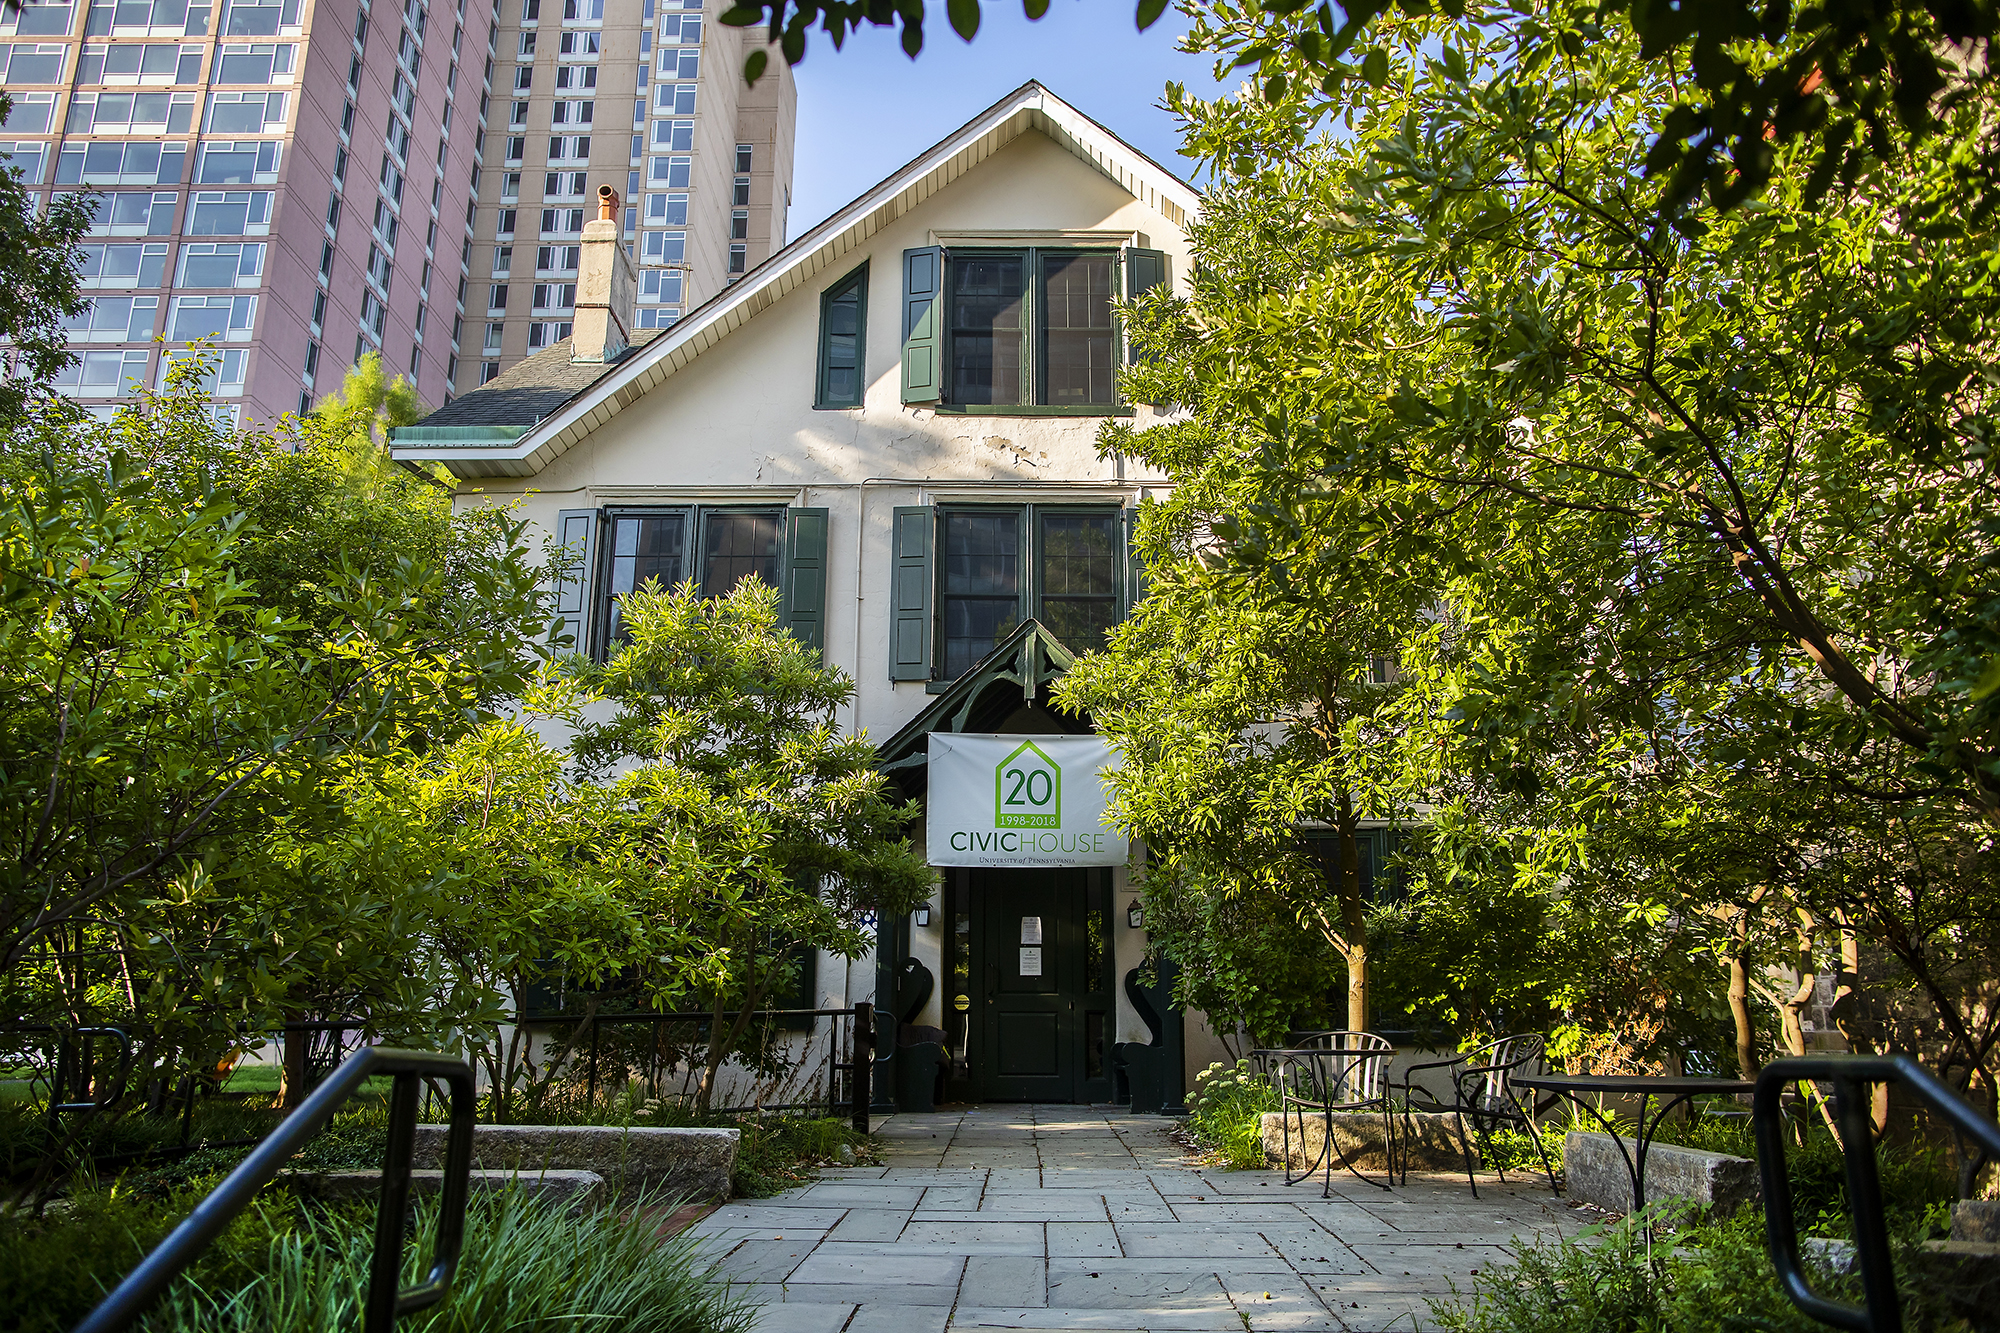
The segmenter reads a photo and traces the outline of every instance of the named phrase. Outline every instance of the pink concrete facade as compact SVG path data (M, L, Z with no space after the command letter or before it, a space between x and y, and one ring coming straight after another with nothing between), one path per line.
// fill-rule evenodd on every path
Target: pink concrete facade
M94 189L104 196L84 251L84 284L95 306L70 326L78 360L57 387L98 413L112 411L136 384L159 385L165 359L206 335L219 353L211 392L240 423L270 422L336 388L347 365L374 350L433 406L448 400L456 374L465 276L490 98L496 9L491 0L193 0L80 0L73 5L29 4L0 19L0 75L16 105L0 133L0 153L44 195Z

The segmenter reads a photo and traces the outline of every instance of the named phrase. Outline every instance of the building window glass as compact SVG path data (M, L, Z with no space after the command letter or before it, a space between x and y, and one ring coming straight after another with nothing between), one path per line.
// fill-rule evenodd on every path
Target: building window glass
M822 297L816 406L822 408L850 408L862 405L867 282L868 272L866 265L834 285Z
M618 599L654 580L667 589L692 580L705 598L724 596L745 578L755 575L770 587L781 586L785 511L778 510L677 510L648 513L614 513L607 522L607 556L598 615L605 643L615 645L624 639Z
M1028 507L945 509L939 515L941 658L942 678L955 679L973 666L1026 617L1037 619L1065 644L1078 652L1099 648L1119 616L1124 553L1123 522L1117 509Z
M1108 405L1115 402L1113 298L1116 280L1114 255L1106 252L988 251L953 253L948 266L949 401L957 404Z

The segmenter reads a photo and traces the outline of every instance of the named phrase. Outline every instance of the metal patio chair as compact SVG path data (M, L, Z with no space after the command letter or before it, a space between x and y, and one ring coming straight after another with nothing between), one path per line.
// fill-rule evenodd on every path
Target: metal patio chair
M1324 1169L1323 1197L1329 1197L1335 1159L1361 1182L1388 1190L1395 1178L1396 1144L1387 1075L1395 1047L1382 1037L1366 1032L1337 1031L1305 1035L1305 1044L1280 1050L1265 1050L1254 1053L1279 1096L1287 1185L1295 1184ZM1387 1179L1378 1182L1365 1176L1349 1161L1334 1134L1332 1118L1336 1113L1378 1112L1382 1115ZM1290 1143L1293 1120L1297 1116L1303 1155L1305 1117L1310 1114L1320 1119L1324 1130L1321 1151L1298 1173L1291 1169Z
M1404 1069L1393 1087L1402 1093L1406 1142L1414 1133L1409 1118L1413 1112L1452 1113L1470 1187L1477 1199L1473 1137L1486 1134L1502 1123L1520 1126L1532 1138L1552 1191L1560 1193L1534 1117L1557 1100L1552 1096L1546 1105L1535 1105L1533 1093L1514 1084L1516 1075L1539 1073L1544 1067L1545 1038L1536 1032L1511 1035L1447 1059L1413 1064ZM1418 1082L1418 1076L1432 1070L1446 1070L1452 1090L1448 1101ZM1407 1181L1408 1151L1402 1159L1400 1180ZM1504 1184L1504 1168L1496 1166Z

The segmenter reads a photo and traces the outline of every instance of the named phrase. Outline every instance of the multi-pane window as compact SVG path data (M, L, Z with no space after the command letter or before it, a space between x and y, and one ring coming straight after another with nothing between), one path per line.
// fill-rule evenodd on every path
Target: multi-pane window
M536 269L538 275L572 273L578 270L580 262L580 246L541 246L537 248Z
M868 271L865 263L860 270L847 276L826 291L822 297L818 379L815 406L822 408L845 408L861 406L864 352L864 333Z
M262 272L265 246L260 243L193 243L182 246L176 285L180 287L205 288L256 287Z
M587 100L582 101L557 101L552 106L550 123L554 126L590 126L594 119L594 102Z
M142 297L98 297L77 314L65 318L61 324L71 341L137 341L150 339L153 335L159 304L158 296Z
M938 578L941 677L953 680L968 670L1024 619L1036 618L1063 643L1078 652L1098 648L1119 617L1125 561L1122 517L1116 509L1062 508L1029 506L944 509L939 513Z
M949 379L946 398L950 403L1067 406L1109 405L1115 402L1115 256L1107 251L953 251L948 265L945 297Z
M688 205L688 196L683 193L668 194L651 194L647 196L645 219L649 225L676 227L687 225Z
M654 148L678 152L689 152L692 148L693 121L689 120L655 120L652 126L651 141Z
M654 265L672 264L679 265L685 262L686 232L647 232L644 238L642 254L644 263Z
M602 33L597 31L566 31L559 36L559 59L596 58L601 52Z
M693 580L704 597L724 596L746 577L755 576L775 588L781 581L785 511L712 509L612 514L605 526L606 554L600 586L598 619L604 644L615 645L624 640L619 599L655 580L666 589Z
M555 85L558 90L594 90L597 86L598 67L594 65L565 65L557 67Z
M681 271L668 269L647 269L640 274L639 303L643 305L678 305L684 298L684 276Z
M268 234L273 193L265 191L231 192L201 192L194 193L188 235L227 235Z
M172 234L174 227L175 206L178 196L172 193L127 192L97 195L92 202L95 208L89 234L95 236L139 236ZM197 194L197 201L205 197Z
M215 296L211 297L179 297L175 299L169 334L170 342L187 342L205 338L234 341L248 339L254 326L257 298L253 296Z
M114 185L121 184L177 184L182 180L186 153L185 145L176 143L164 145L157 141L99 141L86 144L65 145L57 156L56 184ZM204 161L213 150L204 149ZM271 143L274 161L277 144Z
M72 396L105 397L127 394L144 383L148 354L143 348L121 351L86 352L56 373L51 382L57 392Z
M189 83L199 82L203 48L198 45L121 43L117 45L87 44L81 49L76 80L82 84L113 84L137 82L142 84Z
M192 93L109 93L77 94L71 99L66 122L67 133L184 133L191 128L196 95ZM254 96L254 122L248 125L250 132L263 132L267 96ZM283 121L284 94L277 94L276 120ZM217 102L233 95L217 94ZM235 129L233 124L222 128Z
M0 128L15 133L43 134L49 132L53 121L55 93L38 93L17 95L4 119L0 121Z
M165 244L85 244L78 247L80 285L86 288L123 289L157 287L164 281L167 248Z
M699 85L692 83L662 83L655 85L654 108L656 113L689 116L696 114L697 91Z

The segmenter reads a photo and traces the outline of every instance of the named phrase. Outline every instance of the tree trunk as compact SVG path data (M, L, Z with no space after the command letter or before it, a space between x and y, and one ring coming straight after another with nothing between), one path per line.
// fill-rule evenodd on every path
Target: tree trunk
M295 1109L308 1095L307 1083L308 1063L311 1035L309 1031L294 1028L285 1030L282 1039L283 1058L281 1068L280 1109L287 1111ZM285 1018L286 1023L301 1023L307 1021L307 1015L301 1011L286 1011Z
M1855 1011L1858 1005L1859 973L1859 937L1843 912L1839 916L1840 962L1836 977L1830 1014L1850 1053L1872 1053L1872 1043L1859 1030ZM1888 1120L1888 1084L1876 1083L1870 1089L1872 1131L1877 1138L1886 1130Z
M1807 1052L1803 1026L1803 1013L1815 990L1817 971L1813 951L1813 933L1809 923L1799 926L1796 933L1797 943L1796 972L1798 984L1780 1007L1782 1039L1787 1050L1792 1056L1802 1056Z
M1347 1029L1357 1032L1368 1031L1370 1026L1367 929L1358 849L1357 822L1348 793L1342 792L1339 804L1339 872L1338 895L1345 946L1343 950L1348 972Z
M1734 1031L1736 1057L1740 1078L1750 1080L1756 1077L1760 1067L1757 1057L1754 1026L1749 1006L1748 933L1748 911L1737 915L1734 925L1735 945L1729 957L1728 999Z

